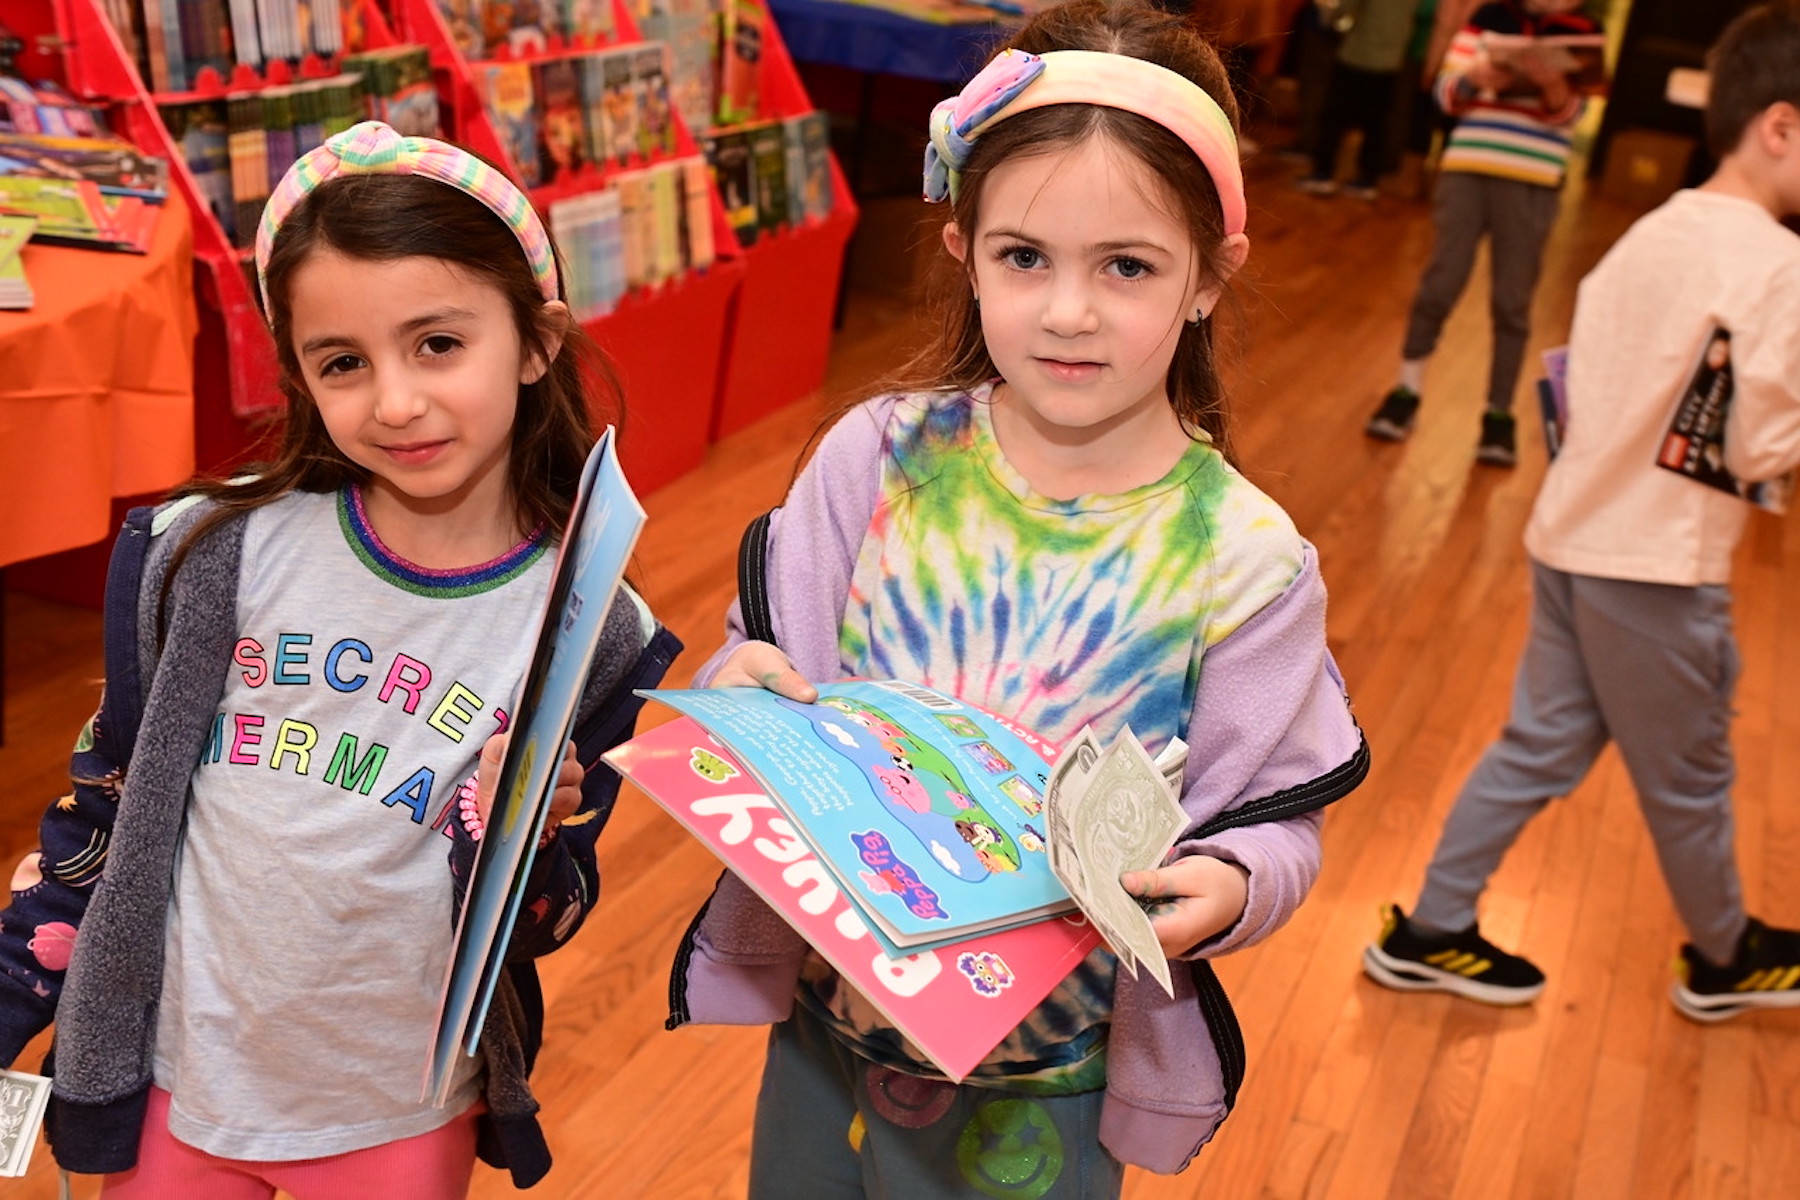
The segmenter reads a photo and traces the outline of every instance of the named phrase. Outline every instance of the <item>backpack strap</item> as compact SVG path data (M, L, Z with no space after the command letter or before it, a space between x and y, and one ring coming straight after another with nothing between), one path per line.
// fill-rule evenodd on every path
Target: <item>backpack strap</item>
M128 766L142 717L145 690L139 664L139 600L143 573L154 532L155 507L145 506L130 509L116 539L109 563L104 596L104 654L106 686L103 697L103 708L121 768Z
M777 645L767 584L767 553L770 522L775 510L771 509L755 517L746 527L740 543L738 559L739 602L746 633L750 639Z

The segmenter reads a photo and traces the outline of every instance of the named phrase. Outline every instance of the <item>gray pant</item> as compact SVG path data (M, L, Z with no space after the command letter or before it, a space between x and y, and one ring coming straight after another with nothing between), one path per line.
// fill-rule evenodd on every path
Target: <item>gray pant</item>
M1509 722L1468 778L1444 827L1413 917L1431 927L1455 931L1475 923L1477 901L1491 874L1526 823L1552 799L1574 791L1610 737L1620 749L1678 913L1697 949L1716 962L1730 960L1746 921L1733 845L1731 703L1739 666L1726 586L1683 587L1572 575L1534 563L1530 633L1518 671Z
M1443 326L1467 284L1482 237L1490 238L1492 349L1487 406L1495 411L1510 411L1529 332L1531 305L1545 244L1558 212L1559 191L1545 186L1463 172L1447 172L1437 178L1433 200L1434 246L1411 308L1402 356L1409 360L1425 359L1435 349Z

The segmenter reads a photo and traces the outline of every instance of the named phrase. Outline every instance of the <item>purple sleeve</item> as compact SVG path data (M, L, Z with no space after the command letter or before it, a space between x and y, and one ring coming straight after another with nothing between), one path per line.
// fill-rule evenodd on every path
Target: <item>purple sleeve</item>
M1325 637L1325 593L1313 547L1306 545L1300 573L1281 595L1205 654L1187 740L1189 747L1183 803L1196 823L1254 802L1316 790L1348 789L1360 781L1363 741ZM1237 863L1250 873L1246 913L1236 926L1199 947L1199 957L1211 957L1257 942L1289 920L1312 886L1319 870L1321 813L1315 811L1291 818L1248 825L1176 844L1176 855L1204 854Z

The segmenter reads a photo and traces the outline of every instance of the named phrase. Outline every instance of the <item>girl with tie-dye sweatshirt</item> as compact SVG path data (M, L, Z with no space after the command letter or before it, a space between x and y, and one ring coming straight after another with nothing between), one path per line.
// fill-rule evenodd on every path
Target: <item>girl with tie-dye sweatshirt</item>
M1231 94L1216 54L1177 19L1138 4L1077 0L1037 15L968 87L933 113L926 196L953 201L944 242L967 284L949 303L946 344L926 386L869 400L831 427L771 522L765 565L776 645L747 639L740 606L732 607L726 642L698 676L710 685L758 685L810 701L813 681L858 676L916 679L1013 718L1060 743L1088 724L1104 741L1128 725L1152 752L1179 736L1191 747L1182 793L1192 825L1164 866L1123 880L1136 896L1162 900L1153 924L1175 970L1176 995L1120 972L1107 951L1093 953L959 1086L945 1079L734 876L726 875L677 957L671 1022L774 1023L752 1151L751 1196L964 1196L1010 1188L1035 1197L1118 1195L1125 1161L1167 1172L1182 1169L1222 1120L1243 1074L1242 1039L1208 959L1267 937L1293 914L1319 870L1321 808L1359 783L1368 758L1325 643L1324 594L1314 553L1279 507L1233 467L1209 318L1247 249ZM1190 832L1228 810L1243 823L1201 838Z

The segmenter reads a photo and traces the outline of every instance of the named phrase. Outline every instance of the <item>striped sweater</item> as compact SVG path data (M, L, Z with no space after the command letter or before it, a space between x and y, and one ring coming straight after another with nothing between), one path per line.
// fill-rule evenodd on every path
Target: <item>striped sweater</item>
M1447 139L1440 170L1496 176L1554 188L1560 186L1566 173L1573 127L1584 110L1584 97L1575 93L1557 110L1547 109L1538 95L1500 96L1478 92L1467 78L1480 59L1483 32L1536 36L1598 33L1600 24L1579 12L1554 14L1530 13L1518 0L1503 0L1482 5L1453 37L1432 90L1441 109L1458 120Z

